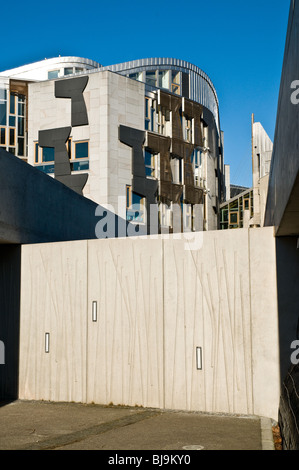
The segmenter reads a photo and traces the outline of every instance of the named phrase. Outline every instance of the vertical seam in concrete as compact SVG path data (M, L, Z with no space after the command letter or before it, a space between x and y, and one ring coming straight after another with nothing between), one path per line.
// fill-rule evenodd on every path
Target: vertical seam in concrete
M162 361L163 367L163 407L165 410L165 394L166 396L165 383L166 366L165 361L165 264L164 245L165 241L162 236L161 239L162 245L161 249L162 255L162 304L163 326L163 363Z
M253 339L252 334L253 330L252 325L252 296L251 275L251 252L250 233L250 229L247 229L248 235L248 257L249 279L249 295L250 317L250 334L251 356L251 390L252 410L252 414L254 414L255 407L254 398L254 392L253 394L254 387L253 366Z
M88 348L89 332L89 255L88 257L89 251L89 242L87 239L86 244L86 362L85 383L85 403L87 403L88 391L88 376L89 356L89 346Z

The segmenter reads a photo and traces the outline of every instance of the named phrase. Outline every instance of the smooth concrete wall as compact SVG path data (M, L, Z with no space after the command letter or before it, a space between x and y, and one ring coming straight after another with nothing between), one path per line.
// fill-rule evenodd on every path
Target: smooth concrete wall
M290 11L284 58L278 105L276 127L271 168L270 172L268 196L265 217L265 226L275 226L277 236L299 236L299 163L298 154L299 136L298 129L299 107L298 93L299 67L299 0L291 0L290 5Z
M196 240L187 240L187 235L157 236L151 239L145 237L108 240L95 240L22 246L22 269L19 398L29 399L127 405L227 413L256 414L277 418L280 390L279 378L275 240L272 229L202 232L198 234ZM202 369L196 359L196 348L202 348ZM50 333L50 352L45 352L45 333ZM97 307L97 317L93 318L93 305Z

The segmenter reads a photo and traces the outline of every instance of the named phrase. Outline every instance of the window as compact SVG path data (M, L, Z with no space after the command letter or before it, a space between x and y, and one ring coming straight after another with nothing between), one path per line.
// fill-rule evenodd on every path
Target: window
M41 158L43 163L54 162L55 156L55 152L54 148L51 148L46 147L42 148L42 154Z
M171 160L172 180L174 184L182 184L183 182L182 160L182 159L178 157L172 157Z
M89 157L89 142L87 141L84 141L80 142L76 142L75 145L75 153L74 158L77 159L88 159Z
M14 128L9 128L9 145L11 146L15 146L16 144L16 133Z
M0 126L6 126L7 124L7 90L5 89L0 89Z
M2 146L6 146L6 129L5 127L1 127L0 130L0 145Z
M171 92L176 94L180 94L180 72L172 71L172 77L171 88Z
M157 83L156 82L156 71L147 71L146 74L146 83L149 85L156 87Z
M126 188L126 220L132 222L145 223L145 211L144 207L145 205L145 201L143 197L133 192L131 186L127 185Z
M48 79L54 79L59 77L59 72L61 71L57 70L52 70L54 71L49 71L48 74Z
M203 178L202 159L202 154L200 150L195 148L192 154L191 159L193 167L194 177L194 182L195 186L200 187L198 186L203 186Z
M15 115L16 113L16 96L12 94L10 94L10 111L9 111L11 115Z
M184 138L186 141L191 143L192 141L192 118L191 120L188 116L184 116Z
M145 130L151 131L155 131L155 121L156 111L155 107L156 101L148 97L146 97L145 100Z
M64 75L67 76L65 75L69 75L73 74L73 67L68 67L64 68Z
M75 73L79 73L84 71L84 69L79 67L75 67Z
M250 200L248 195L248 198L244 198L243 201L243 210L250 210Z
M167 71L158 71L158 85L160 88L169 89L169 72Z
M239 223L239 216L238 212L230 212L229 215L229 224L232 225L238 225Z
M149 149L145 149L144 156L145 160L145 164L146 176L149 177L155 178L155 156Z

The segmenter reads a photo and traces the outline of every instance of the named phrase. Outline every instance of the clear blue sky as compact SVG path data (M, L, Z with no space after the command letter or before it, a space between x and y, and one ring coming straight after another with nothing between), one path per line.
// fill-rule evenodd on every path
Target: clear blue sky
M30 0L26 2L4 3L1 8L1 32L3 40L0 71L31 62L61 55L71 55L92 59L106 65L148 57L171 57L189 61L204 70L214 83L219 97L221 124L225 140L225 162L231 165L232 183L251 187L251 114L255 113L255 120L260 121L273 141L274 135L278 97L290 2L286 0L252 0L243 2L239 0L207 0L144 2L117 0L89 0L85 2L76 0L52 0L48 2L37 2Z

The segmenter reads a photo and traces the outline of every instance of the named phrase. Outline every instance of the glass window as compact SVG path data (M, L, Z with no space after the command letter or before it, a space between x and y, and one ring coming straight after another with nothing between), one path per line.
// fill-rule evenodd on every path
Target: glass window
M1 146L6 145L6 128L0 128L0 144Z
M171 89L172 93L179 94L180 94L180 72L172 71L172 80Z
M15 155L16 149L13 147L9 147L9 153L13 154L14 155Z
M144 223L144 198L133 192L131 186L127 186L126 189L126 217L127 221L135 222Z
M54 162L55 152L54 148L50 148L46 147L42 149L42 162Z
M7 115L6 106L6 102L0 102L0 125L2 126L6 126L7 123L6 122Z
M49 71L48 74L48 79L54 79L59 77L59 70L52 70L54 71Z
M145 150L145 155L144 153L145 160L145 164L146 176L151 177L155 177L155 155L151 152L149 150Z
M15 146L15 129L13 128L9 128L9 145L11 146Z
M10 114L11 114L15 115L16 113L16 96L12 94L10 94Z
M146 74L146 83L152 86L156 86L156 71L147 71Z
M11 127L15 127L16 125L16 117L14 116L9 116L9 126Z
M20 116L18 118L18 136L23 136L25 135L24 122L24 118Z
M73 67L66 67L68 68L64 68L64 75L69 75L73 74Z
M18 102L18 115L21 116L25 116L25 103L23 102Z
M83 68L77 67L75 69L75 73L83 72L85 70Z
M25 151L24 138L20 137L18 139L18 153L17 151L18 156L23 156L25 155Z
M39 147L38 143L35 143L34 146L34 160L36 164L39 163Z
M169 72L167 71L159 71L158 74L158 85L160 88L169 89Z
M89 157L89 144L86 140L85 142L81 142L75 143L75 158L78 159L88 159Z
M5 89L1 89L0 87L0 100L5 100L6 102L7 98L7 90Z

